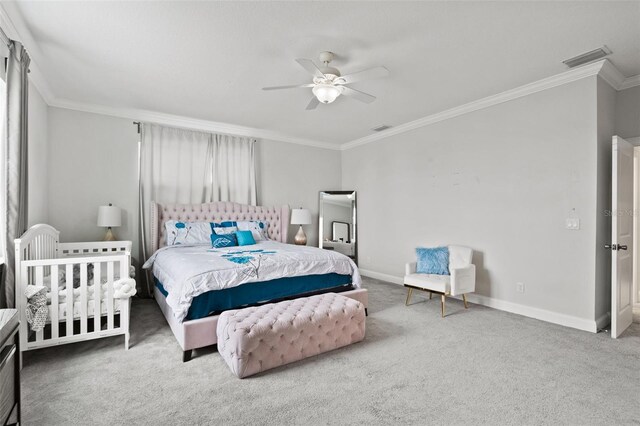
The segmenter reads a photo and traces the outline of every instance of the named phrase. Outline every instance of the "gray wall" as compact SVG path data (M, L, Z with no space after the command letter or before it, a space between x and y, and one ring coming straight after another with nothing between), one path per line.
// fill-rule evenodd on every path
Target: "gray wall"
M123 209L123 225L113 231L118 238L134 241L134 256L137 252L137 137L136 129L131 120L58 108L49 108L50 147L49 194L49 223L61 231L61 240L66 241L89 241L103 238L105 230L96 226L98 206L110 202ZM340 152L273 141L258 141L257 148L258 202L265 205L277 205L290 204L294 207L302 206L311 210L314 215L315 224L304 227L311 244L317 244L317 199L319 190L340 188Z
M49 194L48 183L50 164L48 156L49 152L48 137L48 106L34 85L30 83L29 90L29 101L28 106L29 110L28 131L29 135L28 144L28 165L29 169L28 200L28 226L40 223L48 223L48 216Z
M131 120L58 108L49 108L50 149L49 210L49 223L60 231L62 241L91 241L100 240L104 237L105 229L96 226L98 206L111 203L123 209L122 226L113 230L118 239L132 240L135 246L133 254L137 255L137 136L136 129Z
M308 240L307 245L318 246L318 199L320 191L340 189L341 179L341 156L340 151L303 146L288 143L265 140L257 143L257 163L258 205L277 205L288 204L293 208L303 207L309 209L312 214L313 224L304 226L304 231ZM299 226L289 226L289 241L292 242Z
M360 268L401 278L405 262L415 259L414 248L419 245L456 244L468 245L476 250L474 261L478 269L477 293L488 297L592 321L594 317L595 293L596 196L597 168L596 131L596 76L581 80L351 149L343 152L343 187L358 190L359 252ZM581 219L581 228L578 232L565 229L565 219L574 214ZM516 282L525 283L525 293L516 292Z
M615 125L616 133L623 138L631 138L640 136L640 86L636 86L619 92L617 94L616 104L615 108L616 112Z

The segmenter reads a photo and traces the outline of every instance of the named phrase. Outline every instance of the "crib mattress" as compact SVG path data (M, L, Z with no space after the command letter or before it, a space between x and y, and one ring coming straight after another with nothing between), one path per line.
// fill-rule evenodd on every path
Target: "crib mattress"
M58 304L58 321L66 320L68 311L66 302ZM73 319L81 319L81 309L82 303L76 300L73 304ZM87 304L87 316L91 317L95 316L95 304L93 300L90 300ZM102 298L100 305L100 315L107 315L107 301ZM128 299L120 300L122 299L113 299L114 307L114 312L119 312L122 301L128 302ZM49 314L48 315L48 321L49 323L52 317L53 307L48 303Z

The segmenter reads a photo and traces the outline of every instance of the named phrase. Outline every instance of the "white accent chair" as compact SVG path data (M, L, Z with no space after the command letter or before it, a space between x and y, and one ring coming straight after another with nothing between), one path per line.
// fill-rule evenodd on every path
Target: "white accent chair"
M416 262L407 263L405 269L404 286L408 288L407 298L405 304L409 304L413 290L416 289L430 292L430 300L433 293L441 294L441 316L445 317L445 300L447 295L453 296L462 295L464 303L465 309L468 308L466 293L475 292L475 265L471 263L473 251L470 247L453 246L448 246L449 252L449 269L450 275L440 275L416 273Z

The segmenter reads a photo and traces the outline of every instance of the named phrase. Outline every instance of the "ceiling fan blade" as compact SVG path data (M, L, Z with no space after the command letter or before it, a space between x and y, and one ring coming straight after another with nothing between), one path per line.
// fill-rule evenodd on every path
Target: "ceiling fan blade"
M316 108L319 104L320 103L318 99L314 96L313 96L306 108L306 110L312 110Z
M376 97L360 91L346 86L342 86L343 89L342 94L353 98L365 103L370 103L375 101Z
M325 78L326 78L324 74L322 72L314 62L308 59L300 58L296 59L296 61L306 70L312 75L316 77Z
M279 90L283 89L302 88L307 88L315 86L312 84L303 84L301 85L291 85L281 86L265 87L261 90Z
M340 77L340 80L343 80L345 85L351 83L358 81L378 78L385 77L389 75L388 69L382 66L379 66L343 76Z

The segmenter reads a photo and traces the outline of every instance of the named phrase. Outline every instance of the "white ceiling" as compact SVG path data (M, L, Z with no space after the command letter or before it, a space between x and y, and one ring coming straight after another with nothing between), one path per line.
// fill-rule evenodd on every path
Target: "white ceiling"
M142 109L269 130L300 138L339 144L369 135L373 127L383 124L398 125L565 71L562 60L606 44L614 52L609 59L627 77L640 74L640 2L252 2L90 2L32 1L2 4L13 22L25 22L33 38L32 57L56 98L113 107ZM341 97L331 105L321 105L314 111L304 110L311 96L310 89L267 92L260 90L265 86L305 83L311 78L293 59L303 57L315 60L322 49L337 53L335 65L345 74L381 64L389 68L390 78L354 83L353 87L379 97L372 105Z

